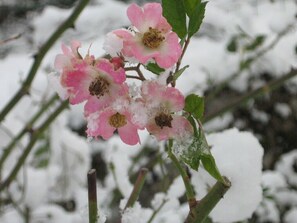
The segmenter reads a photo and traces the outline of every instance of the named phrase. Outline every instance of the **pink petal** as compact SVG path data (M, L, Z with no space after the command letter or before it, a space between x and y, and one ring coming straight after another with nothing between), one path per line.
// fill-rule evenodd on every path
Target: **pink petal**
M63 43L62 42L61 47L63 54L67 55L65 56L70 56L71 55L71 51L70 48L69 48Z
M106 140L110 138L114 133L114 132L116 129L109 124L109 119L115 112L111 109L107 109L107 110L102 112L99 117L99 124L98 129L99 135L100 135Z
M173 32L170 32L166 37L165 41L162 45L162 47L159 54L155 57L155 59L158 65L163 68L169 68L173 66L178 60L182 53L182 51L181 47L179 43L177 34Z
M71 59L63 54L59 54L55 57L54 66L55 68L59 70L63 70L64 67L71 67Z
M162 18L162 8L161 4L157 3L148 3L143 6L144 12L144 19L145 21L141 25L141 29L138 29L142 32L144 32L148 31L149 27L156 28L158 27L160 19Z
M140 42L136 36L134 39L130 41L130 45L131 51L134 57L141 63L145 64L148 60L153 58L159 56L160 53L156 50L152 50L145 47L141 41Z
M172 134L173 136L173 129L169 127L163 127L162 129L158 126L156 124L154 120L151 120L149 124L146 127L148 132L155 136L158 141L165 140L169 139Z
M184 108L185 102L184 96L182 94L178 89L171 87L167 87L165 91L162 95L163 99L168 102L170 103L170 111L175 112L180 111Z
M119 70L115 70L115 68L113 64L109 61L105 59L100 59L96 66L98 68L106 73L112 77L115 83L120 84L122 84L126 79L125 70L122 68L117 69Z
M140 139L138 134L136 126L135 126L128 121L126 125L118 129L119 135L122 141L127 144L130 145L137 145L135 144L140 143Z
M134 3L130 5L127 10L127 15L133 26L134 26L139 30L140 30L142 25L145 21L145 20L142 8L137 5L137 4Z
M81 57L80 56L78 53L78 48L82 47L81 46L81 43L80 42L76 40L72 40L71 43L71 48L73 55L77 58Z
M87 102L84 107L84 115L87 116L92 113L99 111L111 104L112 101L110 96L109 95L105 95L99 98L99 99L95 96L90 96Z
M66 88L68 92L69 96L69 100L71 104L76 104L81 102L85 100L90 97L89 90L89 86L92 81L91 77L88 75L88 71L89 70L81 68L83 69L78 69L66 71L62 74L61 78L61 82L62 86Z
M173 119L171 125L172 123L172 128L173 130L170 137L173 138L177 138L175 139L181 140L184 138L193 134L193 128L189 121L184 117L183 116L173 115Z

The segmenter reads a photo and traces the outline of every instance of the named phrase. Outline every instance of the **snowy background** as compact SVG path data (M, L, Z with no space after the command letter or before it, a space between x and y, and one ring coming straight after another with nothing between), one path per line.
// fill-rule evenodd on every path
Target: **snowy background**
M86 178L87 171L92 167L97 169L100 221L119 222L121 209L129 196L139 169L144 166L149 168L148 178L137 205L123 214L122 222L148 222L153 213L160 207L162 207L152 222L183 222L188 212L183 183L175 171L164 152L164 148L144 132L140 134L142 145L132 147L123 144L116 135L109 141L87 139L85 135L85 123L82 112L84 105L76 105L63 112L52 124L35 146L25 164L8 190L0 194L0 222L7 223L31 222L36 223L52 223L88 222ZM214 222L281 222L292 223L297 222L297 132L297 77L287 82L277 94L268 92L258 100L249 100L244 107L215 118L205 123L205 128L209 134L207 138L222 173L230 178L233 184L223 200L210 215ZM269 81L286 74L293 68L297 68L297 0L210 0L207 5L205 18L199 34L192 39L182 64L190 66L178 81L177 86L184 94L195 93L209 97L209 104L206 104L206 115L227 103L228 101L262 86ZM113 0L93 0L84 10L75 24L75 29L68 29L47 54L34 80L29 96L25 96L0 125L0 155L15 136L46 101L55 94L47 80L47 75L54 70L53 65L55 55L61 52L60 46L62 42L69 44L72 39L80 40L83 46L80 52L85 53L91 44L90 52L98 57L104 55L103 46L105 34L112 30L130 25L125 12L129 4ZM60 23L70 15L71 10L51 5L45 6L49 1L44 1L42 6L23 14L25 18L13 20L11 14L5 17L4 8L9 7L18 1L0 1L1 19L0 41L20 33L20 38L0 45L0 111L18 90L33 61L32 57ZM0 171L1 181L5 178L15 164L30 138L29 133L20 140ZM214 180L201 169L198 173L193 171L191 179L198 197L203 197ZM253 57L253 62L243 68L242 63ZM54 108L50 108L37 124L41 123ZM212 95L219 86L223 86L218 94ZM250 46L260 39L260 43Z

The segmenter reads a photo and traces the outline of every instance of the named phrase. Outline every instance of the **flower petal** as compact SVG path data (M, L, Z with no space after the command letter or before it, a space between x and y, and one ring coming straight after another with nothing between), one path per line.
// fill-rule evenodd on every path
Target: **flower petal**
M132 123L128 121L126 125L118 129L119 135L122 141L127 144L130 145L137 145L135 144L140 143L140 139L138 134L136 126L132 124Z

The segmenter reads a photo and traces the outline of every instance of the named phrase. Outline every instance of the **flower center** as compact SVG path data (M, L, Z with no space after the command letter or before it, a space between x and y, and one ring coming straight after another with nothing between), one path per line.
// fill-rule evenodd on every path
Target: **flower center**
M127 124L126 118L125 115L123 115L117 112L118 113L116 113L109 118L109 124L114 127L117 128L123 127L123 126Z
M158 48L162 42L165 38L161 33L162 32L158 30L151 27L149 27L149 31L145 32L143 35L142 41L145 46L152 49Z
M98 98L106 93L108 93L110 84L105 78L101 77L97 77L93 82L92 81L89 87L89 91L92 96L97 96Z
M172 128L172 126L171 122L173 119L171 115L167 114L166 114L162 112L163 113L161 113L155 117L155 122L157 125L158 126L162 129L164 128L162 127L168 127Z

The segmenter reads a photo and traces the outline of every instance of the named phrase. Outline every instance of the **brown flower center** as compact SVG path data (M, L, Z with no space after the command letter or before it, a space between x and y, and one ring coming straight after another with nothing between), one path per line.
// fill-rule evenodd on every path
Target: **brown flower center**
M102 96L109 91L109 87L110 83L104 78L102 77L98 77L92 82L91 83L89 87L89 91L92 96L97 96L98 98Z
M173 119L171 115L163 113L158 114L155 118L155 122L157 125L158 126L162 129L164 128L162 127L168 127L172 128L172 126L171 122Z
M142 39L143 44L147 47L153 49L158 48L162 42L165 38L161 33L162 32L158 30L151 27L149 27L149 31L145 32Z
M109 119L109 124L112 126L116 128L119 128L125 126L127 123L125 115L123 115L117 112L116 114L112 115Z

